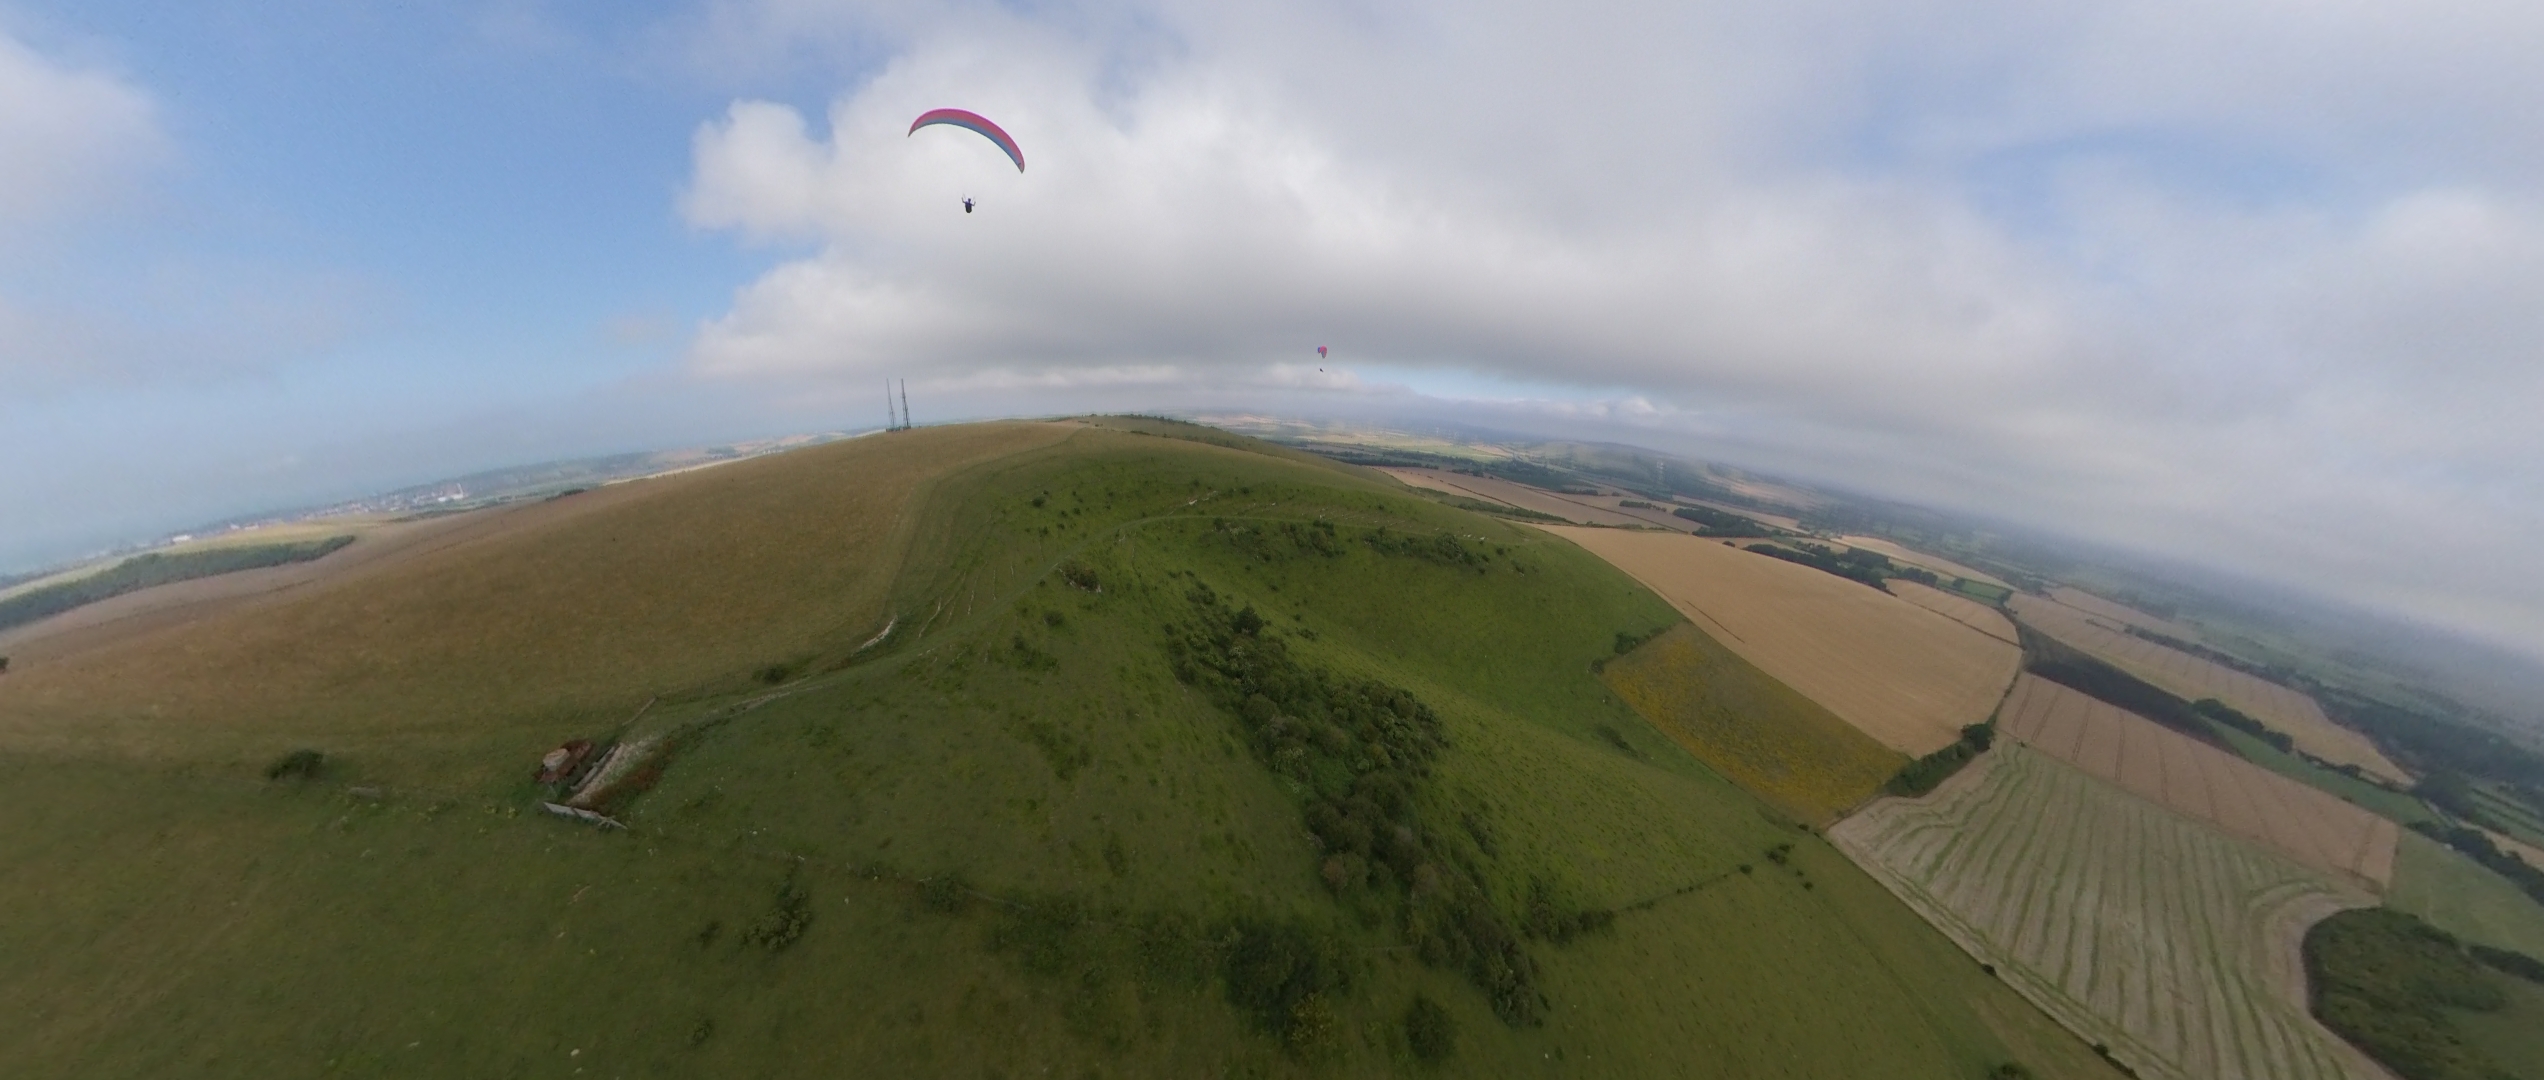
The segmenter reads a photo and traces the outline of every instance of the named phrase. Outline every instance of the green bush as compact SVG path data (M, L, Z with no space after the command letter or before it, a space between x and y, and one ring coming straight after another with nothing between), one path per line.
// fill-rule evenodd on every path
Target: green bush
M1442 1005L1425 995L1417 994L1408 1007L1404 1020L1407 1042L1416 1060L1435 1066L1454 1056L1457 1034L1455 1019Z
M266 767L264 774L270 782L288 778L307 780L316 778L322 770L325 759L323 753L313 749L297 749L277 759Z

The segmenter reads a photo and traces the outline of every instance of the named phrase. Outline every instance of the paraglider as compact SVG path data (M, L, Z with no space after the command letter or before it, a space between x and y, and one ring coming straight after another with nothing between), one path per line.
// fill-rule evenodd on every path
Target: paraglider
M1020 173L1024 171L1025 165L1020 147L1011 136L996 124L975 113L963 109L941 108L928 111L919 116L908 129L911 136L924 127L939 125L955 126L975 132L990 140L1011 159Z
M967 196L962 199L962 203L965 213L969 214L973 212L975 203L972 198Z
M1326 358L1328 353L1328 347L1323 345L1319 345L1316 351L1321 359Z

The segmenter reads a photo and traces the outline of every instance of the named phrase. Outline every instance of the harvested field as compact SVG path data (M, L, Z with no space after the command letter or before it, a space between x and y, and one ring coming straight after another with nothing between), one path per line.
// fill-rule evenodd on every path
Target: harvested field
M1965 596L1894 578L1888 585L1893 594L1918 606L1945 616L1988 636L2012 644L2020 644L2014 624L1998 609Z
M2350 877L2355 883L2381 890L2391 882L2399 827L2392 822L2316 789L2281 776L2065 686L2027 674L2020 677L1998 716L2000 732L2149 800L2271 848L2317 869Z
M1798 820L1819 825L1873 796L1908 761L1794 690L1771 679L1691 624L1681 624L1606 666L1605 680L1629 705L1714 770Z
M1652 524L1600 503L1607 500L1597 497L1571 497L1500 479L1421 468L1386 467L1380 470L1411 486L1557 516L1569 521L1605 525L1635 525Z
M2197 628L2156 616L2072 587L2054 585L2049 592L2053 600L2111 624L2132 626L2188 641L2201 641Z
M1847 546L1881 553L1897 562L1932 570L1947 579L1957 577L2010 589L2010 585L1997 577L1941 557L1910 549L1884 538L1843 534L1837 541Z
M1681 534L1543 526L1606 560L1653 589L1731 651L1890 748L1917 757L1958 741L1960 728L1989 718L2021 663L2017 647L1887 593L1809 568Z
M2124 632L2117 622L2104 621L2073 607L2032 595L2019 594L2010 602L2016 615L2041 632L2120 667L2161 688L2189 700L2215 698L2290 736L2299 750L2338 764L2347 764L2406 785L2411 779L2362 735L2333 723L2310 697L2296 690Z
M1877 879L2025 996L2087 1040L2109 1046L2111 1057L2151 1080L2230 1078L2379 1078L2384 1072L2308 1016L2299 945L2306 927L2337 910L2372 905L2371 897L2267 851L2182 818L2017 743L2006 743L1923 800L1882 799L1829 831L1829 838Z

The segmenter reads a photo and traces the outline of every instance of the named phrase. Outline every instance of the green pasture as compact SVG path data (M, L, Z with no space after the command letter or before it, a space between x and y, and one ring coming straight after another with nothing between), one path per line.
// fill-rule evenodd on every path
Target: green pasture
M174 652L117 654L0 700L0 1035L14 1072L47 1076L1492 1075L1980 1078L2011 1060L2049 1078L2115 1074L1822 841L1706 769L1617 699L1591 663L1676 618L1666 604L1585 552L1524 526L1445 507L1369 475L1158 422L1043 436L920 430L729 466L559 517L533 530L223 630L300 652L256 653L258 686ZM1203 597L1263 623L1235 648L1277 641L1306 672L1401 690L1437 714L1445 748L1413 774L1406 816L1434 859L1401 888L1335 893L1302 800L1350 777L1284 774L1236 714L1178 672L1166 645L1203 619ZM1466 963L1409 947L1405 915L1446 869L1517 934L1542 1015L1508 1024ZM643 789L608 807L628 828L606 832L540 815L530 769L544 747L627 732L676 748ZM186 724L160 742L154 715L89 681L156 665L151 698ZM925 460L932 444L950 459L884 499L856 494L887 466ZM315 778L264 780L264 763L300 745L329 754ZM509 605L446 593L470 584L508 590ZM421 652L361 627L406 626ZM62 734L90 721L112 723L113 739Z
M2544 908L2508 881L2465 856L2425 836L2405 830L2400 837L2393 880L2386 897L2386 905L2417 916L2439 928L2468 940L2544 958Z

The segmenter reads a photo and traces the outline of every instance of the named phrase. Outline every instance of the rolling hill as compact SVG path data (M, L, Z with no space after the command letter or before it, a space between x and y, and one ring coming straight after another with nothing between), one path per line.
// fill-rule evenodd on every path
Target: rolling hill
M2011 1061L2051 1078L2112 1076L2110 1068L1812 833L1710 771L1618 697L1593 669L1626 643L1682 624L1670 605L1564 539L1417 498L1387 479L1184 424L1116 420L957 426L867 437L495 512L335 575L38 655L0 680L0 1039L27 1075L1337 1075L1554 1073L1978 1078ZM582 741L596 748L580 800L619 829L543 815L542 754Z

